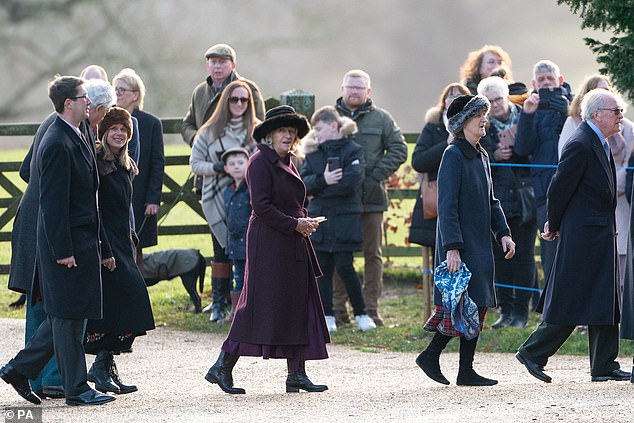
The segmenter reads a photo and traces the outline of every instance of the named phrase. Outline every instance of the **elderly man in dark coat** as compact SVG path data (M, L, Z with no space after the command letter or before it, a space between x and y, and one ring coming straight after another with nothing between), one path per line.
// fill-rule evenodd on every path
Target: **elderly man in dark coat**
M79 128L82 121L87 118L90 103L82 79L67 76L57 78L49 85L49 95L58 114L42 139L36 157L39 181L39 213L37 227L37 272L31 292L35 298L41 297L48 317L39 327L28 345L0 370L0 377L15 388L22 397L33 403L40 404L40 398L32 392L27 378L35 379L54 354L61 373L67 405L95 405L113 401L114 397L102 395L88 386L83 345L83 334L87 318L101 318L101 290L99 240L99 221L96 197L98 178L93 150Z
M581 105L583 122L573 134L563 151L558 168L547 192L548 217L542 236L545 240L560 238L554 262L538 307L543 308L543 321L518 350L516 357L534 377L548 383L552 380L543 370L548 360L568 338L577 325L588 325L591 381L628 380L631 374L621 370L617 360L619 345L619 285L617 271L615 208L616 204L615 166L606 138L620 131L623 117L623 102L617 95L606 90L596 89L586 94Z
M306 188L291 160L291 151L308 131L309 126L305 117L296 113L291 106L280 106L267 111L266 120L254 129L254 138L259 142L257 151L250 159L246 174L253 209L247 233L247 257L244 284L236 309L229 334L223 345L219 358L206 375L207 381L218 384L226 393L243 394L245 389L233 387L232 370L240 355L268 358L286 358L289 372L286 382L286 392L296 392L300 389L312 392L326 391L327 386L313 384L306 375L304 361L328 358L325 345L329 338L315 277L321 274L309 236L316 231L320 221L306 216Z

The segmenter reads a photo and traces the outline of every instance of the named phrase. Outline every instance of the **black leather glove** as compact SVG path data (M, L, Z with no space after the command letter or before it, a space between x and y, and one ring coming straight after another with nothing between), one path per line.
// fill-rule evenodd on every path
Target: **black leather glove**
M213 166L213 170L217 173L222 174L226 173L224 169L224 163L222 162L215 162Z
M561 96L553 96L553 97L549 99L549 108L557 111L565 115L568 113L568 109L569 103L566 97L559 95Z

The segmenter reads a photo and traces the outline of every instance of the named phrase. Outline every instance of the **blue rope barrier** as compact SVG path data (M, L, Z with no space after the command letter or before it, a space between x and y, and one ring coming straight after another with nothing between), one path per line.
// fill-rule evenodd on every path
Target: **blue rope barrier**
M559 165L537 164L531 164L509 163L500 163L497 162L489 164L493 167L516 167L533 168L556 169ZM630 166L617 166L616 169L618 170L622 169L629 170L634 170L634 167Z
M505 288L524 290L542 293L543 290L539 288L526 287L520 286L510 285L506 284L496 283L495 286ZM434 272L433 269L422 269L421 272L423 274L433 275Z
M537 292L541 293L543 290L538 288L526 287L517 286L504 284L496 283L495 286L505 288L516 289Z

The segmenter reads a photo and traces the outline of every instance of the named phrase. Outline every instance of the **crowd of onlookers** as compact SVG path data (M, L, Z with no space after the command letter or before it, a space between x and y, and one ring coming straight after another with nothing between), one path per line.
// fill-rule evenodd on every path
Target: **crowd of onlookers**
M357 329L367 332L385 324L379 308L383 285L382 230L389 199L385 181L408 159L406 143L392 115L372 102L371 76L363 70L350 70L343 76L340 97L308 118L285 105L266 110L258 85L236 73L236 51L227 44L215 44L204 53L208 77L195 87L182 127L182 137L192 148L190 163L212 238L212 301L206 309L212 322L231 323L229 334L205 379L231 394L245 393L234 386L231 371L241 355L288 359L287 392L323 392L328 386L313 384L306 375L305 360L327 358L325 345L338 325L350 323L349 301ZM531 86L513 79L511 58L500 46L488 45L470 53L460 70L460 80L441 88L438 103L428 110L410 162L422 181L412 214L409 241L435 250L436 279L435 311L424 327L437 334L415 362L434 380L448 385L437 362L441 351L453 336L461 337L458 385L494 385L497 381L479 376L472 368L477 339L488 307L498 306L499 318L491 327L526 327L531 301L540 286L534 250L539 231L542 274L547 281L557 260L559 231L549 229L554 211L549 191L559 160L588 167L570 152L578 147L579 129L590 125L597 134L605 133L606 118L615 118L605 145L606 163L614 168L615 217L617 238L614 275L618 275L618 295L623 293L630 222L628 167L634 142L633 124L623 117L622 103L606 76L592 74L574 93L555 62L542 59L534 65ZM40 397L65 397L70 405L102 404L115 398L98 392L130 393L138 388L122 383L113 356L130 351L135 338L155 327L143 276L143 248L156 245L164 170L163 133L160 119L144 110L145 83L133 69L123 69L109 82L104 68L92 64L77 77L57 77L48 88L55 110L42 124L19 173L28 185L14 224L9 288L27 293L27 346L0 373L26 400L39 404ZM517 357L536 378L549 382L541 364L530 361L528 340ZM594 376L601 380L630 378L616 366ZM364 253L363 279L354 270L353 252ZM89 372L77 359L84 351L96 355ZM96 262L102 272L87 269L85 262ZM60 279L75 283L60 290ZM565 340L567 326L555 334ZM596 218L589 226L607 226ZM539 333L556 330L540 326ZM85 381L95 382L96 392Z

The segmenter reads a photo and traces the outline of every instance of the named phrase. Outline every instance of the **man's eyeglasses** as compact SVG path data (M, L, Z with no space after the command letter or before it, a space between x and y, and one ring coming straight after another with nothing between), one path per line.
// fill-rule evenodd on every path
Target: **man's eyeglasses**
M598 108L598 110L612 111L614 114L615 115L623 114L624 110L623 108L618 108Z
M490 99L489 100L490 104L492 105L500 103L504 100L504 97L496 97L498 98Z
M353 91L362 91L367 89L367 87L357 86L344 86L345 89Z
M127 92L136 92L137 90L128 89L121 87L116 87L115 90L116 94L121 94Z
M88 96L86 95L81 95L83 96L79 96L69 97L69 99L73 100L73 101L81 99L87 100L88 98Z
M237 104L239 102L243 103L241 104L245 104L249 101L249 97L235 97L233 96L229 98L229 102L233 104Z

